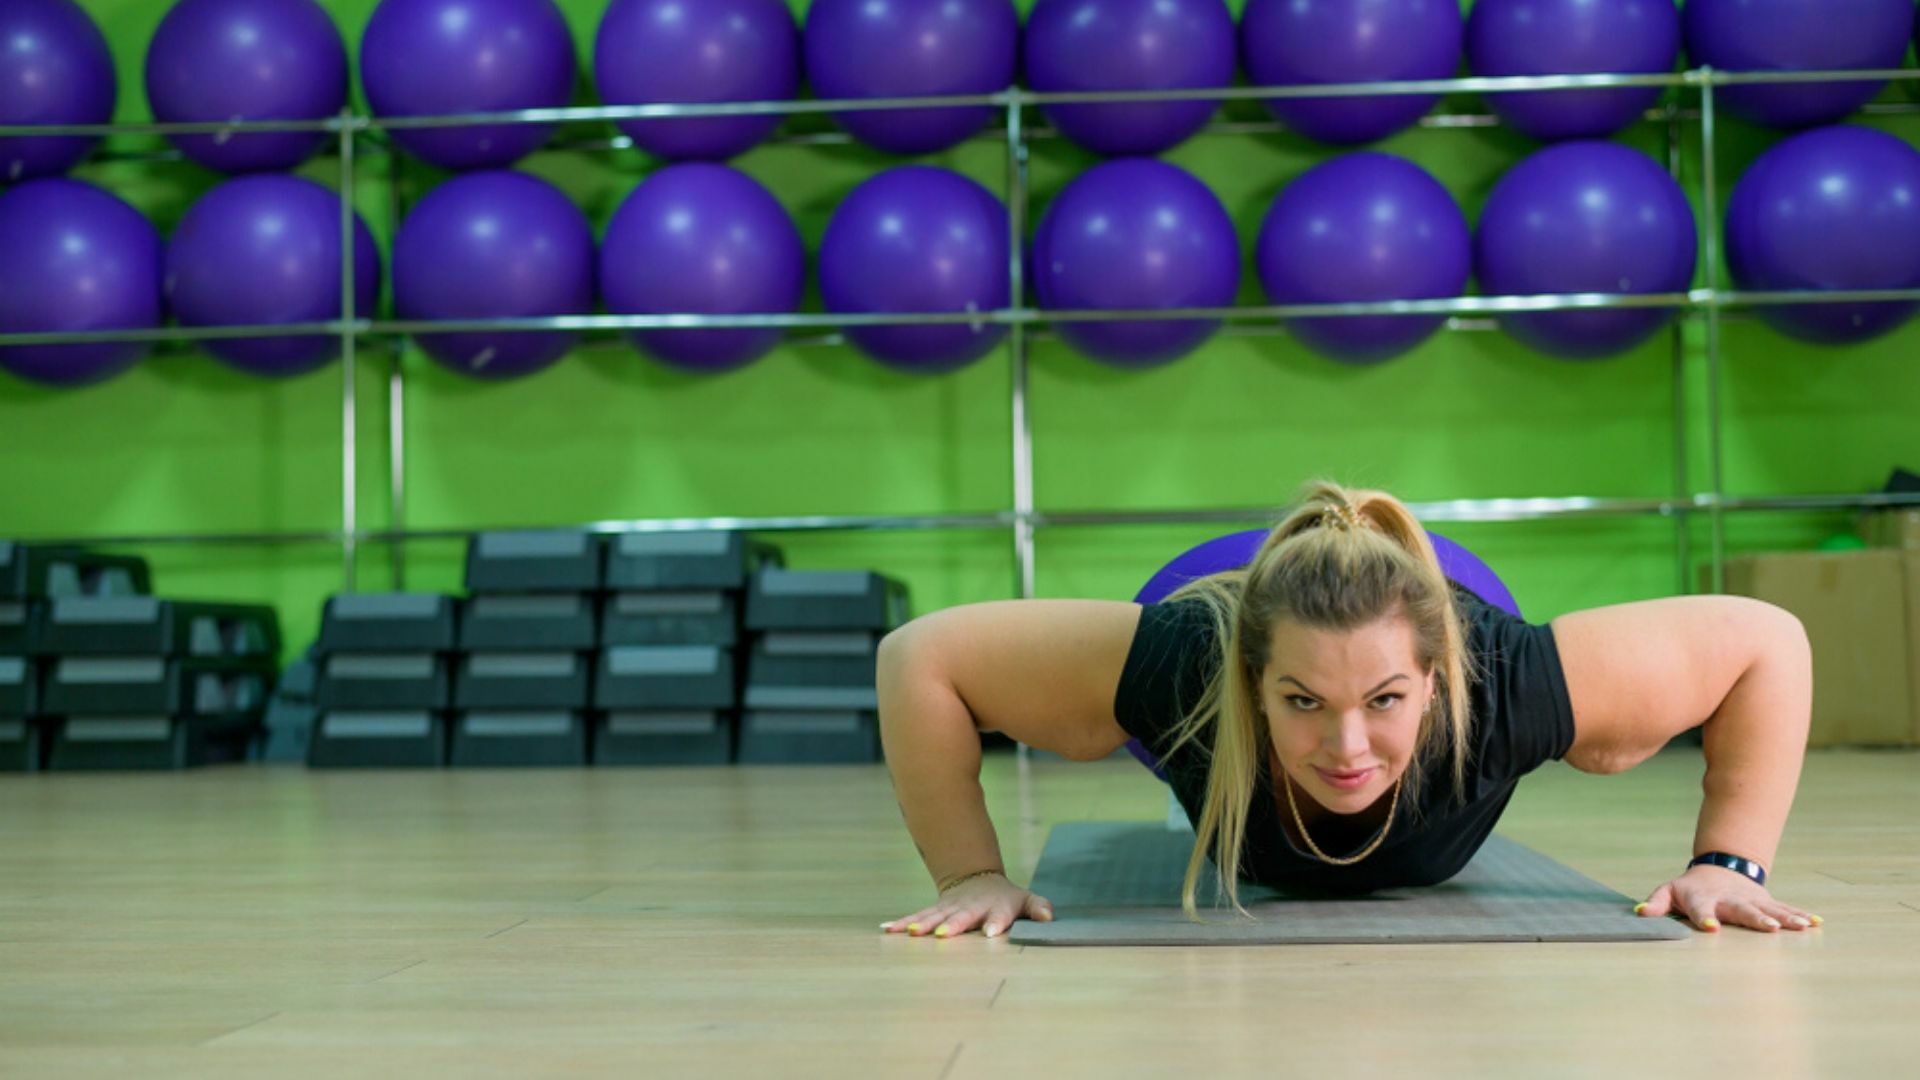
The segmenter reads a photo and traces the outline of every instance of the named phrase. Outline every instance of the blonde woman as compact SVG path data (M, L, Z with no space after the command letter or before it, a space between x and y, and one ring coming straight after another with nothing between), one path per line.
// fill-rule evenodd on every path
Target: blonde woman
M1691 863L1637 909L1645 918L1679 914L1710 933L1723 921L1767 932L1819 925L1819 917L1774 899L1764 886L1798 782L1810 719L1812 655L1795 616L1752 598L1690 596L1603 607L1529 625L1445 578L1428 536L1405 505L1389 494L1312 483L1245 568L1196 579L1156 605L1077 600L1000 601L954 607L916 619L884 639L877 671L882 741L906 824L937 887L935 902L881 928L914 936L1001 935L1016 918L1052 919L1052 905L1007 878L979 783L979 732L994 731L1077 760L1101 760L1135 736L1159 758L1198 838L1183 883L1183 908L1197 919L1196 886L1206 859L1239 872L1218 877L1236 912L1240 878L1297 892L1341 894L1442 883L1463 868L1493 829L1519 778L1553 758L1588 773L1623 773L1679 734L1702 723L1707 772Z

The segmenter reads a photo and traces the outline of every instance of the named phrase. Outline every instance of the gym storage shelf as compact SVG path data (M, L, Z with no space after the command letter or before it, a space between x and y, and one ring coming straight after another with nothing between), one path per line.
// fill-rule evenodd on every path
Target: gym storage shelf
M382 118L346 114L329 120L0 127L0 135L103 135L318 130L336 135L343 234L352 228L356 142L384 149L388 129L677 117L817 113L959 105L989 105L1005 111L1004 128L984 137L1007 146L1007 200L1014 251L1025 250L1027 144L1055 133L1025 127L1024 108L1057 103L1524 92L1540 90L1656 86L1697 91L1697 109L1670 104L1647 115L1667 125L1669 161L1677 166L1682 123L1699 124L1706 287L1663 295L1586 294L1128 312L1071 311L1072 321L1209 317L1236 323L1316 316L1444 313L1453 329L1484 329L1482 317L1506 312L1666 306L1706 326L1708 483L1706 491L1680 491L1668 499L1527 498L1414 503L1413 511L1427 521L1508 521L1654 514L1675 519L1678 587L1691 589L1688 518L1705 513L1712 523L1711 581L1719 589L1725 561L1722 516L1733 511L1832 511L1920 505L1920 495L1731 495L1724 489L1720 424L1721 324L1728 314L1761 304L1920 300L1920 290L1754 293L1721 288L1715 88L1728 85L1852 81L1909 82L1920 78L1913 69L1731 73L1702 67L1663 75L1568 75L1115 92L1036 93L1017 87L986 95L919 98L622 105L427 117ZM1013 463L1011 507L989 514L660 519L584 523L577 528L600 533L649 534L712 530L1007 529L1013 538L1014 596L1033 596L1034 533L1041 528L1098 525L1263 522L1272 508L1211 507L1161 511L1040 511L1035 504L1032 435L1027 414L1027 345L1036 328L1066 314L1025 306L1022 259L1011 263L1013 307L996 312L861 316L843 314L580 316L433 323L374 319L352 310L352 260L343 265L344 308L338 320L275 327L275 334L324 333L342 337L342 513L338 530L63 537L63 542L229 544L329 543L341 546L345 588L354 591L356 550L363 543L390 543L398 582L404 573L403 541L469 535L477 529L369 530L358 526L354 349L362 338L380 340L421 331L458 329L611 331L657 327L768 327L829 331L855 325L993 321L1010 326ZM0 334L0 345L131 340L159 342L259 336L259 326ZM1430 128L1479 128L1497 123L1490 114L1430 114L1420 122ZM1278 124L1215 123L1205 130L1230 137L1284 130ZM1676 475L1685 475L1689 450L1685 429L1675 422ZM403 521L404 489L396 470L389 495L396 522ZM386 429L387 450L397 459L405 453L397 422ZM1864 115L1911 114L1912 104L1873 104ZM568 145L576 149L621 148L629 141L615 137ZM845 142L845 135L806 135L793 141ZM401 400L401 376L394 366L394 401ZM1675 334L1676 373L1683 355Z

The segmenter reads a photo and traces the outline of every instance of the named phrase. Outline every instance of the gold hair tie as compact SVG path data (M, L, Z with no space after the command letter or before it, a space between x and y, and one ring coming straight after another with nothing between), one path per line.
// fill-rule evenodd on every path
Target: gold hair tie
M1355 531L1360 530L1363 526L1358 516L1351 507L1343 504L1328 504L1323 511L1321 518L1322 525L1335 526Z

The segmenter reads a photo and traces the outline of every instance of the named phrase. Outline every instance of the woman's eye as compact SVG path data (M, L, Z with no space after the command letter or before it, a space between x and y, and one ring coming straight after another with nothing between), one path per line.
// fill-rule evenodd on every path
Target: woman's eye
M1380 707L1381 712L1391 708L1405 695L1395 694L1387 694L1375 699L1375 704ZM1382 701L1387 704L1381 705Z
M1285 700L1290 707L1301 711L1307 711L1317 706L1315 699L1298 695L1288 696Z

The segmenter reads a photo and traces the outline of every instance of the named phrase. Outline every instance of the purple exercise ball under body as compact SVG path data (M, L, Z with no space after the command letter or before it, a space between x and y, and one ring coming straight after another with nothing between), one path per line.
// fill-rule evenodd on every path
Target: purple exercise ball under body
M621 314L705 314L786 313L796 311L804 295L806 259L802 237L778 201L760 183L726 165L690 161L656 171L628 195L609 221L599 253L600 289L608 311ZM636 330L631 337L643 350L666 365L691 372L721 372L746 366L776 346L784 334L780 328Z
M1248 77L1255 86L1441 79L1454 77L1460 62L1463 32L1458 0L1249 0L1242 16L1241 37ZM1439 100L1440 94L1320 98L1275 98L1265 104L1287 126L1311 139L1340 145L1376 141L1413 124Z
M1316 304L1452 297L1463 292L1471 273L1471 235L1464 215L1448 191L1420 166L1392 155L1364 150L1327 161L1297 178L1276 197L1264 220L1254 254L1265 293L1273 304ZM1287 320L1290 330L1314 351L1348 363L1373 363L1390 359L1420 344L1444 322L1445 315L1337 317Z
M1033 243L1032 274L1040 307L1056 312L1076 308L1098 310L1225 307L1233 304L1239 285L1241 260L1232 220L1214 193L1188 172L1153 158L1130 158L1099 164L1076 178L1051 203L1041 219ZM1076 349L1094 361L1118 368L1135 369L1164 365L1193 351L1219 328L1219 320L1205 319L1072 322L1055 317L1053 328Z
M314 120L334 117L346 103L348 91L347 54L339 31L329 15L313 0L181 0L162 19L147 50L144 82L155 119L161 122L208 122L234 120ZM177 134L167 136L188 157L211 169L231 173L292 169L307 159L333 136L322 130L284 132Z
M294 175L266 174L234 178L206 192L185 213L166 249L164 283L168 306L183 326L205 326L318 322L342 318L340 195L316 182ZM337 355L340 339L332 334L207 339L203 347L228 365L252 374L274 377L300 374L321 367ZM381 263L370 231L356 213L353 268L355 317L372 318L379 291Z
M1147 605L1161 602L1176 589L1194 579L1250 565L1271 530L1255 529L1221 536L1192 547L1156 572L1135 596L1133 603ZM1439 534L1427 532L1444 573L1452 581L1468 589L1485 602L1519 619L1521 611L1510 591L1486 563L1463 546ZM1168 779L1160 760L1137 739L1129 740L1125 748L1164 782Z
M384 117L473 113L563 107L570 103L577 68L570 30L553 0L382 0L368 21L359 47L362 86L374 114ZM555 126L550 123L389 129L394 141L423 161L451 170L500 168L512 164L544 143Z
M1492 295L1596 293L1683 293L1690 287L1696 263L1697 231L1687 196L1666 170L1645 154L1624 145L1601 141L1574 141L1540 150L1509 171L1494 187L1483 210L1475 240L1475 269L1482 291ZM1542 353L1566 359L1594 359L1614 355L1638 345L1668 323L1675 313L1671 308L1653 307L1508 313L1500 317L1501 325L1510 335Z
M1920 152L1899 138L1875 129L1846 125L1806 131L1776 145L1756 160L1733 188L1726 219L1727 262L1738 288L1757 291L1801 290L1912 289L1920 286ZM1757 315L1781 333L1804 341L1832 344L1865 341L1905 323L1917 308L1913 302L1763 305Z
M877 97L922 97L991 93L1005 89L1015 79L1020 31L1019 17L1011 0L814 0L807 12L804 41L807 73L816 97L826 99ZM949 148L981 129L999 111L990 105L945 108L872 110L834 114L838 123L861 142L890 153L917 155Z
M1232 16L1222 0L1038 0L1029 14L1023 40L1028 87L1039 92L1134 91L1223 87L1234 83L1236 38ZM1221 103L1218 99L1043 105L1043 112L1068 139L1093 152L1110 156L1157 154L1186 140L1206 124Z
M1691 64L1735 72L1758 71L1889 69L1901 67L1915 24L1915 7L1911 0L1688 0L1682 14L1685 45ZM1878 94L1885 82L1851 81L1822 83L1741 84L1715 87L1714 99L1726 109L1754 123L1776 128L1795 129L1834 122L1860 108Z
M1476 0L1466 25L1466 54L1472 74L1487 77L1577 74L1667 74L1673 72L1680 46L1680 16L1672 0ZM1506 123L1527 136L1544 141L1608 137L1640 119L1665 91L1662 86L1485 94L1485 101Z
M877 174L855 188L833 212L819 251L820 288L827 311L840 313L994 311L1007 307L1011 293L1009 218L1004 203L979 183L947 169L918 165L897 167ZM850 326L845 333L863 352L891 368L922 374L941 374L969 365L998 345L1008 332L1004 323L958 322L941 324Z
M594 302L594 244L590 223L563 193L542 179L514 171L485 171L454 177L435 188L407 213L395 237L393 255L394 303L402 319L471 319L591 314ZM451 370L478 378L500 380L529 374L557 362L572 346L578 335L564 331L419 333L417 341L430 356Z
M157 231L139 212L113 194L92 185L62 177L34 179L0 194L0 333L87 331L155 327L161 320L161 242ZM0 366L23 378L51 385L72 386L102 381L133 366L149 347L143 342L103 342L97 343L0 346Z
M784 0L614 0L599 24L594 47L594 76L600 98L606 105L787 100L798 94L801 68L801 35ZM729 116L620 120L616 125L644 151L669 160L726 160L765 140L784 120L778 113Z
M0 11L0 87L0 125L102 124L111 120L117 93L117 79L112 55L100 29L73 0L5 0ZM0 138L0 185L63 173L88 155L99 136L11 136Z

